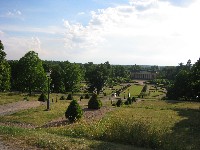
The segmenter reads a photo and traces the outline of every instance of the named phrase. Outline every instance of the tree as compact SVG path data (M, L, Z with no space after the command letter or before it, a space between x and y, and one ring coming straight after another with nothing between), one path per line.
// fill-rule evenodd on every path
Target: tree
M97 94L93 94L89 101L88 102L88 109L100 109L102 107L102 103L100 99L98 98Z
M3 44L0 39L0 91L6 91L10 89L10 73L11 75L10 67L8 63L5 58L6 57L6 53L2 50L4 50L4 48Z
M11 90L17 90L18 88L16 86L16 78L18 67L17 66L18 64L18 60L9 60L8 63L10 65L11 73L11 81L10 79L11 85Z
M199 60L192 66L191 71L191 82L192 94L195 99L198 98L196 99L200 100L200 57Z
M29 92L30 96L32 92L33 91L46 91L47 87L47 78L42 65L42 61L39 59L38 54L33 51L30 51L24 55L19 61L18 65L17 78L17 84L19 88L22 92Z
M83 112L80 106L77 102L76 100L72 100L65 113L65 117L68 118L70 122L74 122L78 120L82 117L83 113Z
M92 91L96 89L97 91L97 93L98 95L108 80L109 79L110 71L110 66L108 62L105 62L107 63L97 65L91 64L87 67L86 72L86 79L89 83L90 89Z
M69 61L67 61L63 63L62 62L61 67L63 70L64 84L66 92L67 91L77 91L80 85L80 82L82 78L82 74L80 66L78 64L67 62Z
M54 65L52 68L51 78L52 80L51 85L51 89L52 91L57 93L61 93L65 92L64 79L63 72L62 68L58 65Z

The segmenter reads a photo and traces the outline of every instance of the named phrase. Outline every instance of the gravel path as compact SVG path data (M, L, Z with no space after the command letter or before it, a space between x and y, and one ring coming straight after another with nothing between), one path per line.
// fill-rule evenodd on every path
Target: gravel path
M1 139L0 137L0 150L13 150L13 149L9 147L9 146L4 144Z
M20 102L16 102L3 105L0 105L0 116L9 115L21 110L32 108L33 108L37 107L41 105L41 102L37 101L18 101Z
M20 102L16 102L3 105L0 105L0 116L2 116L12 114L16 112L21 110L33 108L37 107L41 105L41 102L37 101L18 101ZM0 138L0 150L20 150L25 148L21 148L8 144L4 143L1 137ZM26 150L32 149L30 148L26 148ZM31 148L34 149L36 148Z

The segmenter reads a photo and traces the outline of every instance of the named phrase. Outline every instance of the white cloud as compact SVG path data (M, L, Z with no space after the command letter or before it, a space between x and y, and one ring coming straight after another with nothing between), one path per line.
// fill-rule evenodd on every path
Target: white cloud
M78 15L85 15L85 12L79 12Z
M91 18L87 26L83 26L81 23L77 24L72 24L65 20L64 23L66 29L65 38L65 44L67 48L71 49L70 52L78 50L82 51L82 57L87 57L86 61L95 61L102 62L107 60L116 64L135 64L133 63L143 64L175 65L190 58L195 61L198 59L200 46L197 40L200 34L198 18L200 18L200 2L196 1L187 7L177 7L168 2L153 0L130 0L130 4L121 6L111 7L105 9L101 9L96 12L91 12ZM78 56L77 61L81 59ZM74 60L74 58L69 58Z
M16 17L20 17L22 14L23 13L19 10L15 10L15 9L11 11L8 11L4 17L12 17L12 18Z

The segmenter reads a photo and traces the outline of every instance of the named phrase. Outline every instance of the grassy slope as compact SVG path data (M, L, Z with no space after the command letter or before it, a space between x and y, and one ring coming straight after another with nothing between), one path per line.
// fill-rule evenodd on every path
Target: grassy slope
M136 145L141 147L165 149L199 149L200 145L200 103L188 102L159 101L155 100L146 100L138 103L134 103L130 106L124 106L116 109L108 114L102 119L96 122L91 123L85 122L83 119L81 122L61 127L56 127L44 129L45 128L37 129L25 129L13 127L8 127L0 126L0 135L8 141L12 140L24 146L29 145L51 149L67 149L71 148L76 149L133 149L132 145ZM66 109L69 103L68 101L60 101L51 105L51 111L44 111L47 106L42 106L36 109L24 110L12 115L1 117L0 122L15 122L31 124L38 126L43 125L50 121L59 117L63 117ZM143 86L137 87L131 86L128 90L135 92L135 96ZM54 100L61 95L52 95ZM120 143L122 144L115 144Z

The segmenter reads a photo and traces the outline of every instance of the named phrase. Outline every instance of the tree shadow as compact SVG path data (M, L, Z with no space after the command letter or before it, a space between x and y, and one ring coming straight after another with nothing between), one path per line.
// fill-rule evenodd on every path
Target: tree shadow
M178 112L179 116L184 117L184 119L177 123L175 125L172 129L172 133L168 134L164 137L166 139L165 148L166 149L171 149L173 146L173 149L182 149L195 150L199 150L200 148L200 109L196 109L180 108L174 108L176 109L171 109Z

